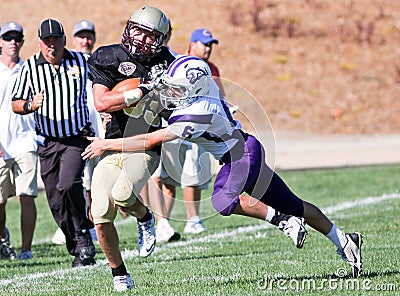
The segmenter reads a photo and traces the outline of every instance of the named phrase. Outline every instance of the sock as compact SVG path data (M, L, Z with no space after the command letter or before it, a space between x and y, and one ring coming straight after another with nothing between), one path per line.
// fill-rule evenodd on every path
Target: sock
M169 223L168 219L166 218L160 218L162 219L158 220L157 224L157 228L158 226L163 227L164 225L168 225Z
M344 232L342 232L334 223L330 231L326 236L329 240L330 239L341 251L345 245L347 241L347 239Z
M124 264L123 262L121 265L115 268L111 268L113 277L117 276L121 276L128 275L128 273Z
M197 215L196 215L192 217L188 220L186 221L189 222L193 222L191 223L199 222L201 220L199 216Z
M276 210L273 208L269 206L268 205L268 210L267 215L265 219L266 221L271 223L271 221L275 215L276 214Z
M147 207L147 211L146 213L141 219L137 218L137 221L142 223L145 222L149 221L152 217L152 215L151 215L149 210Z

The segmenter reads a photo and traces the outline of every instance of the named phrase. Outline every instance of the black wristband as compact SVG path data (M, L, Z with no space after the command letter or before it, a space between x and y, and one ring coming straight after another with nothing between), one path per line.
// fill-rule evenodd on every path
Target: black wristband
M150 91L150 90L144 87L140 86L137 88L141 89L143 95L141 96L143 97L149 93Z
M32 111L32 102L30 101L26 101L23 106L23 109L26 114L31 113Z

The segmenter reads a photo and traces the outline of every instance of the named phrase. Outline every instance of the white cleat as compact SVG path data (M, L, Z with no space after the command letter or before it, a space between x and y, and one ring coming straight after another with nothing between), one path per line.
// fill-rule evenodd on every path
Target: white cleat
M134 282L130 275L128 274L129 275L119 276L115 276L114 279L114 290L117 292L121 292L130 290L134 288L135 288Z
M150 211L152 217L149 221L143 222L138 222L138 248L139 256L143 257L147 257L154 251L156 243L156 239L155 222L154 214Z
M337 252L342 258L345 261L351 266L352 276L355 278L359 277L362 271L362 265L361 246L363 242L361 233L356 232L354 233L346 233L347 242L342 250L338 250Z
M307 235L307 231L305 227L305 222L304 218L294 217L296 216L290 216L290 218L286 221L281 221L279 224L278 228L282 230L285 234L287 236L291 239L297 248L302 248L306 239Z

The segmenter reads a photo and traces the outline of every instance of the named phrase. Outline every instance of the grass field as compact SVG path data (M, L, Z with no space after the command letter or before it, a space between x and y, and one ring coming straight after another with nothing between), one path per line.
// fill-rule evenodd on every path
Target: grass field
M224 217L215 214L209 199L211 191L204 191L201 207L201 214L208 231L198 236L183 235L181 241L158 245L154 254L145 259L138 257L135 252L137 236L136 221L132 218L117 221L125 263L135 282L136 289L126 294L139 295L297 295L301 294L316 295L400 295L399 224L400 186L399 182L400 166L383 166L358 168L281 172L282 176L296 193L317 205L344 231L361 231L364 236L363 254L364 264L364 274L356 281L349 277L350 270L347 264L339 258L333 245L320 234L309 228L309 235L303 249L299 250L278 230L261 221L238 216ZM113 295L113 289L111 273L100 247L96 245L97 253L97 265L78 269L70 269L72 258L63 246L53 245L50 239L56 228L43 193L37 198L38 216L33 249L34 259L29 261L0 261L0 290L2 295ZM14 198L7 204L7 225L11 233L11 241L18 252L20 244L19 215L19 202ZM175 206L171 224L182 233L185 213L183 204L178 200Z

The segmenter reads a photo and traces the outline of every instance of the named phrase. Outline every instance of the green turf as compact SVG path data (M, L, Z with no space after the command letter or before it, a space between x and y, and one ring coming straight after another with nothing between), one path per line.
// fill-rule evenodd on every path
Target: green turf
M302 250L296 249L290 240L275 228L268 226L262 221L238 216L224 217L217 215L212 208L209 197L212 191L204 191L201 206L201 214L208 231L199 235L183 235L179 242L158 245L156 251L146 259L135 256L137 233L135 220L118 218L117 224L126 265L136 283L136 289L126 294L137 295L367 295L400 295L399 252L400 247L399 236L398 208L400 204L399 182L400 166L377 166L373 167L281 172L281 176L298 195L322 208L343 231L361 231L364 235L363 257L364 261L364 275L357 280L339 276L341 272L350 273L349 266L336 255L336 248L319 233L309 228L309 236ZM100 247L96 244L98 265L92 267L71 270L72 258L63 246L53 245L50 240L57 227L52 218L43 192L37 199L38 219L32 251L35 259L27 261L0 261L0 295L113 295L113 290L111 273ZM21 243L19 224L19 201L12 197L7 206L7 225L11 233L11 241L17 251ZM179 193L170 224L183 233L185 210Z

